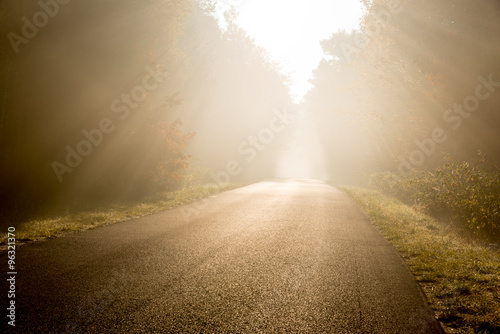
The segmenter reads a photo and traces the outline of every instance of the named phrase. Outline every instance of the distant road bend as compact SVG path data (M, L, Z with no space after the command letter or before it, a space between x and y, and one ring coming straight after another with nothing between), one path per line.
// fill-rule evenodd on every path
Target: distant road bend
M14 333L271 333L444 333L434 319L415 280L396 251L371 224L348 196L335 188L318 181L293 179L262 182L213 196L204 202L197 215L186 221L179 208L117 224L19 248L17 252L17 327L8 329Z

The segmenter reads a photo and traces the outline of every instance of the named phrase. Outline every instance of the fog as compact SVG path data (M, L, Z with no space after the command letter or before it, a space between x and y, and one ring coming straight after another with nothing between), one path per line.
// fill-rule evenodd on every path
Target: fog
M276 178L308 178L325 180L337 184L366 184L370 173L382 171L405 172L411 169L430 169L442 163L448 154L463 160L474 159L479 149L495 162L500 160L499 124L500 80L500 3L494 0L468 1L368 1L358 29L333 31L319 43L324 55L308 82L300 85L312 88L298 100L293 80L282 65L238 24L238 8L226 6L223 18L217 2L188 0L142 1L134 0L69 2L48 0L43 2L21 1L3 1L0 5L2 42L0 140L2 205L4 214L35 213L84 207L106 202L138 199L151 193L211 182L241 183ZM292 32L281 29L284 38L293 38Z

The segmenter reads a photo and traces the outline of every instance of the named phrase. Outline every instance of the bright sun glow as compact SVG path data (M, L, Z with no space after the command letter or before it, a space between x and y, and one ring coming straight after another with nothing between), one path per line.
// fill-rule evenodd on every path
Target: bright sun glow
M237 22L255 39L256 43L267 49L274 60L280 64L285 73L289 73L292 80L291 90L295 100L299 101L311 87L308 81L312 75L312 70L316 67L323 56L319 41L328 37L339 29L353 30L359 27L359 21L362 14L361 2L354 0L347 1L335 0L310 0L306 1L288 0L241 0L232 2L240 14ZM227 3L231 0L221 0Z
M228 8L228 4L234 6L239 13L237 22L248 34L254 38L256 43L268 50L272 59L278 63L284 73L289 75L291 80L291 93L295 102L300 102L312 85L308 82L312 77L313 71L324 56L320 45L320 41L329 37L335 32L341 29L348 31L359 28L359 24L362 13L361 1L319 0L300 1L295 0L220 0L221 8ZM319 149L319 139L309 116L306 112L299 123L294 145L292 145L278 157L275 176L279 177L324 178L322 153Z

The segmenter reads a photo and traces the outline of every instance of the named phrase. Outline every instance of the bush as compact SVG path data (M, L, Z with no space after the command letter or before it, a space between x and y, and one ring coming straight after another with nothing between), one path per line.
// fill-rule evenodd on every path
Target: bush
M500 235L500 172L498 168L487 161L483 155L479 152L479 158L472 162L456 161L449 157L444 165L438 167L433 172L420 170L414 171L410 176L402 177L390 172L380 173L372 175L370 182L371 186L411 204L416 208L431 214L443 212L448 212L455 218L466 225L466 227L474 231L480 231Z

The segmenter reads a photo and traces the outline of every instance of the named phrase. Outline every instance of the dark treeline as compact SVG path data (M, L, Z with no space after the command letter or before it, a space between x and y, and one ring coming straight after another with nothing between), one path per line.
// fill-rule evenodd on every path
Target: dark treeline
M238 144L268 123L273 111L290 104L286 79L280 75L265 53L234 22L236 13L226 13L226 30L221 30L213 14L216 5L210 1L175 0L137 1L90 0L86 2L46 0L42 1L3 1L0 5L2 61L0 65L0 149L1 163L0 182L3 213L44 213L53 208L67 208L76 209L110 200L134 199L157 190L171 189L182 184L189 164L194 161L206 168L216 171L225 168L227 162L238 157ZM255 159L260 168L255 175L268 177L273 170L272 158L280 143L277 139L269 148ZM243 169L238 178L243 178L250 168Z
M500 2L492 0L471 1L461 0L388 1L375 0L365 2L365 11L360 30L349 32L339 30L321 44L328 59L321 62L315 73L313 83L315 87L306 97L305 104L316 117L320 134L325 145L325 151L332 177L338 181L358 181L365 175L375 171L391 170L400 175L406 175L413 169L431 169L442 163L448 154L459 160L475 159L480 149L490 161L500 162L500 69Z

